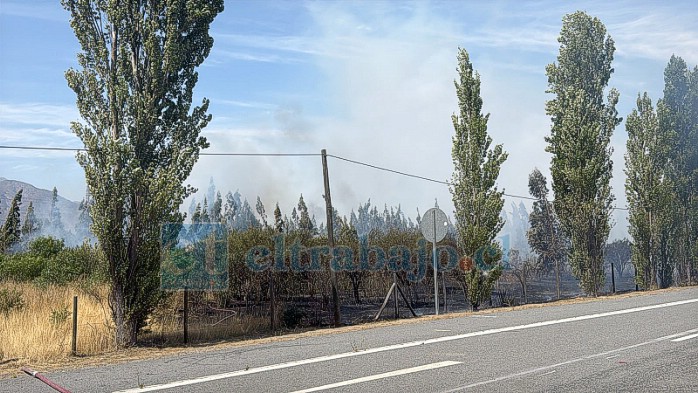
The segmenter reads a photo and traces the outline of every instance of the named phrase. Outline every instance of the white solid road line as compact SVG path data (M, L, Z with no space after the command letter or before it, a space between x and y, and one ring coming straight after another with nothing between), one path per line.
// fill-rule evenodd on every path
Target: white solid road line
M473 337L547 326L626 314L670 307L683 305L698 302L698 298L672 302L595 314L591 314L555 320L539 322L523 325L511 326L449 336L438 337L431 339L403 343L357 351L336 354L271 365L225 373L206 376L185 380L118 391L113 393L133 393L154 391L202 383L263 372L310 364L395 350L463 339Z
M615 357L618 353L632 349L663 341L665 341L677 336L677 334L673 334L651 340L603 352L585 356L546 366L539 367L487 380L474 383L449 390L443 393L453 393L458 392L472 388L503 381L518 377L553 369L563 366L608 355L606 359ZM686 331L678 334L679 335L687 333Z
M696 338L698 337L698 333L697 333L695 334L694 334L671 340L673 342L679 342L690 339Z
M434 363L425 365L388 372L364 377L349 380L340 382L292 392L293 393L307 393L326 390L350 385L365 382L413 373L461 364L463 362L453 361L444 361L442 362Z

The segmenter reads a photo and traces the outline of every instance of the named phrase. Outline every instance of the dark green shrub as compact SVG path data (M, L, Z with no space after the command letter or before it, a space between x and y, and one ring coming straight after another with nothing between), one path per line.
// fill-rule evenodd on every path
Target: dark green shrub
M282 317L284 325L288 328L292 329L298 327L301 323L302 319L306 316L303 310L296 306L291 306L285 309L284 309Z
M65 247L64 241L51 237L39 237L29 242L27 246L27 253L44 258L51 258L59 254Z
M43 258L25 253L26 254L16 254L3 257L2 261L0 261L0 277L5 280L24 281L30 281L39 277L44 267L47 260Z
M67 248L62 250L52 258L47 259L43 269L40 274L39 281L43 283L63 285L82 279L90 278L99 281L103 281L106 276L106 264L99 251L87 243L81 246L73 248Z

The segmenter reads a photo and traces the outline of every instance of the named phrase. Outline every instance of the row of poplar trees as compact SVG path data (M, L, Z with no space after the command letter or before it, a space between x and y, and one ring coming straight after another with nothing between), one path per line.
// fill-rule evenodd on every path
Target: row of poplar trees
M546 103L546 112L552 123L545 150L553 155L550 168L554 201L549 202L545 177L536 168L529 179L531 193L537 201L533 211L544 218L545 230L529 232L529 238L546 264L554 263L559 275L559 260L568 261L586 294L597 295L604 284L604 251L610 231L614 198L610 184L613 168L611 138L621 120L616 109L620 94L613 88L608 89L615 49L614 42L599 19L580 11L565 16L559 39L560 47L556 62L547 66L548 90L555 97ZM690 70L681 58L672 56L666 69L664 96L654 108L647 93L638 97L637 107L627 118L626 189L632 239L632 260L636 269L636 281L644 288L666 287L673 284L692 284L695 280L698 256L698 68ZM460 79L455 82L460 112L452 116L455 130L452 155L455 169L450 188L456 210L459 246L465 255L471 256L484 247L495 251L498 247L494 239L503 225L500 213L504 203L503 192L495 187L500 168L507 156L500 145L492 146L492 138L486 133L489 114L483 115L479 73L474 72L467 51L459 49L458 70ZM482 288L480 296L487 296L500 273L498 267L481 269L477 265L463 275L468 288Z
M637 106L627 118L626 127L628 134L626 161L626 192L629 204L630 234L633 238L632 257L638 283L647 288L663 288L675 284L693 284L696 280L698 265L698 66L690 70L680 57L672 56L664 72L665 85L662 99L658 100L655 108L647 92L637 97Z

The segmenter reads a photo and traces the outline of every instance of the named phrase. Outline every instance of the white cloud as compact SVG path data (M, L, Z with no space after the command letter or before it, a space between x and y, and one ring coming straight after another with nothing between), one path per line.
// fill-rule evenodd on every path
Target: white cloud
M11 124L28 125L39 125L68 128L71 122L76 120L80 117L75 106L61 105L55 105L43 103L14 103L0 102L0 124L5 125Z

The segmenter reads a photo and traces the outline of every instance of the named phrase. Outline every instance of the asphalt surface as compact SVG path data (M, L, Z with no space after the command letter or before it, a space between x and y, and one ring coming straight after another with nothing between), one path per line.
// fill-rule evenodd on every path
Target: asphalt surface
M588 302L500 312L392 326L213 351L183 354L152 360L135 361L122 364L48 373L47 377L74 392L154 391L159 392L285 392L308 391L357 392L448 392L465 391L488 392L576 392L580 391L629 392L698 392L698 286L631 297L616 297ZM0 392L50 392L54 390L35 379L25 376L0 381Z

